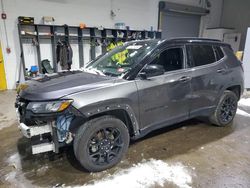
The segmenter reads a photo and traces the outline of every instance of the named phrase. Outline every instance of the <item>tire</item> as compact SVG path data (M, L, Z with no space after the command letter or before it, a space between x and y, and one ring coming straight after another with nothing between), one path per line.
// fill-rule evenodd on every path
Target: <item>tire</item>
M237 110L237 106L238 98L234 92L226 90L223 94L219 101L218 105L217 105L216 109L213 114L209 119L212 124L219 126L226 126L230 124L233 120L235 116Z
M110 168L117 164L122 158L127 151L129 144L129 139L130 139L128 130L125 124L120 120L114 117L110 116L103 116L98 118L91 120L87 122L79 128L76 134L74 141L74 152L77 159L80 163L87 171L94 172L102 171L106 169Z

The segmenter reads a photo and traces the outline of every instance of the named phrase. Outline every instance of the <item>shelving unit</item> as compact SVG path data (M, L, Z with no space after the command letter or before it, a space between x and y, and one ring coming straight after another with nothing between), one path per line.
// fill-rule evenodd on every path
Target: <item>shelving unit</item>
M84 64L84 44L88 42L90 45L90 56L91 60L96 59L96 46L101 44L102 53L106 53L106 44L110 41L116 42L121 40L122 42L133 40L140 40L149 38L152 39L161 39L161 32L156 31L136 30L128 30L105 28L87 27L83 29L77 26L59 25L53 25L33 24L35 25L18 24L18 28L20 44L21 56L23 64L23 70L25 71L26 66L23 48L24 40L28 40L33 41L36 50L39 72L41 72L41 47L40 49L41 40L48 40L48 43L50 43L52 48L52 63L54 71L57 72L58 70L56 55L56 48L58 40L62 40L70 43L71 45L72 41L78 42L79 65L81 68Z

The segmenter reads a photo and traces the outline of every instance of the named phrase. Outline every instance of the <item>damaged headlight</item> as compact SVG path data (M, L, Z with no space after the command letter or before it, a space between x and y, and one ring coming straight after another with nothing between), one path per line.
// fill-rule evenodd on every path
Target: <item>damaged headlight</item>
M45 113L60 112L64 110L69 107L69 105L74 101L72 100L58 100L60 101L56 101L40 102L30 102L27 107L27 110L31 110L34 113Z

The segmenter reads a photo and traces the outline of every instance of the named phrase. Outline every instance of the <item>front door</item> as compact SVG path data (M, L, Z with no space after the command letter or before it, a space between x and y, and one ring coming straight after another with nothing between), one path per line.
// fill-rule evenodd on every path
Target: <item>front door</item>
M161 126L165 124L170 124L188 118L189 112L189 105L190 83L191 77L190 72L185 70L184 67L185 66L184 49L182 46L176 46L164 50L153 56L152 60L150 64L155 64L162 65L165 70L165 74L148 78L146 80L138 79L137 78L136 83L138 88L139 98L140 120L141 129L150 127L151 126Z
M6 78L4 66L4 61L2 52L1 43L0 46L0 90L5 90L7 89Z

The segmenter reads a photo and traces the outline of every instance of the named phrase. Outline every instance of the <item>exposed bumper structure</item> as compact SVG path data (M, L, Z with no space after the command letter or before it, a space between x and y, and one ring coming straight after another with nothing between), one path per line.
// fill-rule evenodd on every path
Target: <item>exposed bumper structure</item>
M31 138L35 136L42 135L48 133L52 134L53 136L52 125L48 125L48 124L40 126L35 126L29 127L23 123L20 123L19 128L23 135L27 138ZM52 151L55 152L55 144L52 142L44 142L46 143L35 144L37 145L32 145L32 154L36 154L46 152Z
M32 154L36 154L45 152L52 151L59 154L59 148L72 144L74 137L74 131L77 129L78 121L82 120L83 121L85 117L76 109L72 106L70 106L66 109L61 112L55 113L35 113L31 110L27 109L29 102L23 99L18 96L15 105L17 117L19 122L19 126L18 126L24 137L31 139ZM75 125L73 121L73 120L75 120Z
M55 152L55 146L53 142L49 143L45 143L34 145L32 147L32 154L36 154L41 153L52 151Z
M19 128L23 134L26 138L31 138L31 137L47 133L51 133L52 135L52 127L51 125L35 126L29 127L24 124L25 123L20 123Z

